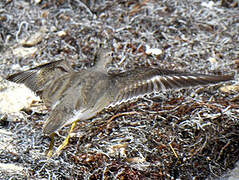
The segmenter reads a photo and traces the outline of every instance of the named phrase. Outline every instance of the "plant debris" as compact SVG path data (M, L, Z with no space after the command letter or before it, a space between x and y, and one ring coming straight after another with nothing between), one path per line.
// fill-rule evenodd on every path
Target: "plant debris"
M235 80L224 85L220 85L164 92L114 107L106 109L95 117L89 120L79 122L70 139L70 143L59 156L47 159L46 154L51 139L42 134L42 127L47 114L40 102L33 102L34 106L23 107L18 116L13 117L7 111L1 112L0 125L0 156L1 162L0 179L132 179L214 179L238 177L239 143L239 111L238 84L238 76L236 73ZM116 1L104 0L85 1L75 0L33 0L1 0L0 5L0 71L2 77L47 62L64 59L73 64L76 70L85 69L94 65L94 56L99 46L108 47L114 52L114 56L111 68L121 71L140 66L162 66L166 68L204 73L223 74L234 72L238 73L239 45L239 13L238 1L220 0L208 1L198 0L192 1L170 0L120 0ZM69 127L64 127L55 138L55 145L59 146L67 134ZM13 96L10 94L2 94L8 91L0 89L0 97ZM11 106L1 104L1 109L12 109ZM24 92L18 91L21 97ZM17 98L15 103L20 102Z

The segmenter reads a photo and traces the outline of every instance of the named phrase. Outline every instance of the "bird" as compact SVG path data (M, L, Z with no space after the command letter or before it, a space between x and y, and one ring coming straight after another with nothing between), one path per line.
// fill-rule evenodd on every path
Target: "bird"
M50 113L43 126L43 134L50 135L67 125L72 124L78 121L90 119L95 116L105 108L112 106L116 106L119 104L148 95L171 89L176 89L192 87L202 85L214 84L235 79L233 74L218 75L214 75L171 70L161 67L144 67L144 66L121 72L111 73L107 70L107 65L112 61L113 57L112 51L105 49L101 49L97 55L95 65L91 68L75 71L69 63L65 60L60 60L48 63L8 76L6 79L16 83L22 83L40 96L48 109L49 107Z

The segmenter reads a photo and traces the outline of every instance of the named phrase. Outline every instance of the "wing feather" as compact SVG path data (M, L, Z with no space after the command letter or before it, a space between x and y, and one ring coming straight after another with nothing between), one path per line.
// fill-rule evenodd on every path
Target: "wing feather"
M10 81L18 83L22 83L24 84L33 91L36 92L40 91L49 83L53 80L65 74L73 71L72 67L65 61L63 60L59 60L61 61L56 61L44 64L30 69L26 71L24 71L8 76L6 79Z
M222 82L232 80L234 79L234 75L210 75L194 73L190 73L177 71L168 70L157 68L146 68L138 68L134 70L130 71L124 72L115 77L116 80L115 91L116 102L115 100L113 104L119 104L123 102L127 101L133 98L137 98L145 95L167 90L168 89L174 89L192 87L196 86L201 85L213 84Z

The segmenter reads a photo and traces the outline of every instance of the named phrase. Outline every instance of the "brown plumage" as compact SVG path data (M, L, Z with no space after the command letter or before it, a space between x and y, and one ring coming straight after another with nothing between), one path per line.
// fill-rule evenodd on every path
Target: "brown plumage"
M218 76L174 71L158 68L151 68L141 67L130 71L114 74L107 73L105 65L112 60L111 53L106 51L99 54L98 63L92 68L76 72L64 61L58 61L45 64L32 69L9 76L7 79L17 83L23 83L35 92L38 92L47 106L52 109L43 129L43 133L50 134L66 125L72 123L77 120L83 120L91 118L106 107L116 105L129 100L133 98L137 98L145 95L170 89L183 88L193 86L217 83L234 79L234 75L222 75Z

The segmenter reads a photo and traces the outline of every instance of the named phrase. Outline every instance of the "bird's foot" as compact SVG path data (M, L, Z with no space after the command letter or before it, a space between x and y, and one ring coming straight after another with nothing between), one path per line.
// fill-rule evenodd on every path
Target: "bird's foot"
M49 147L49 148L46 154L48 155L45 155L49 158L54 157L52 156L60 155L61 151L62 150L66 147L69 142L69 140L71 136L71 134L75 127L77 123L76 121L74 122L73 122L71 127L70 131L69 131L67 136L63 142L57 149L55 153L53 154L54 141L54 137L55 133L52 133L50 137L51 137L51 141Z
M61 150L65 148L69 142L69 140L71 136L71 134L75 127L77 123L76 121L74 122L73 122L71 127L70 131L69 131L67 136L63 142L57 149L55 153L54 152L53 156L58 155L60 155L61 151Z
M54 144L54 139L55 133L53 133L49 136L51 137L51 141L49 146L49 150L48 148L46 155L47 154L46 156L49 158L52 157Z

